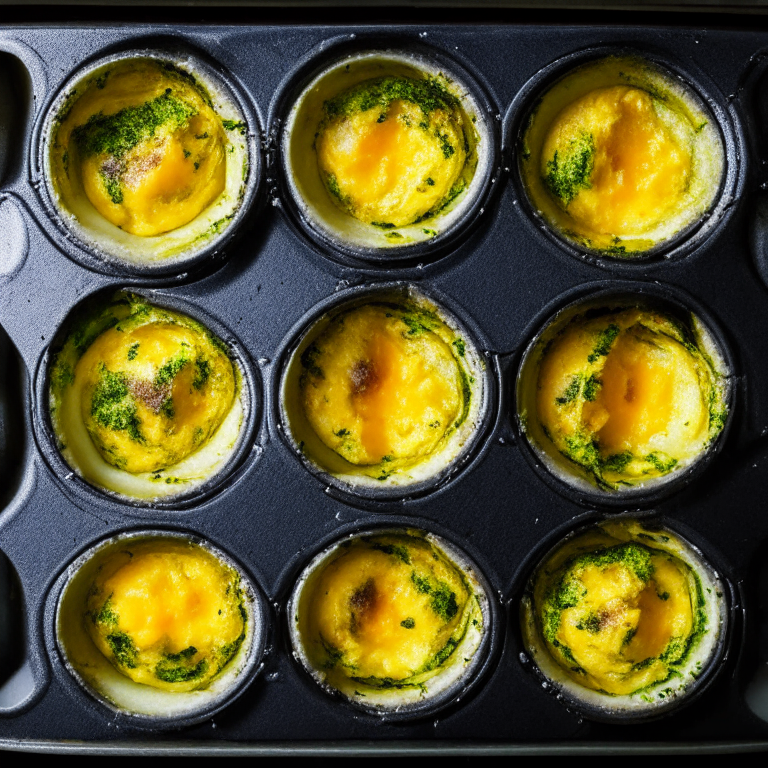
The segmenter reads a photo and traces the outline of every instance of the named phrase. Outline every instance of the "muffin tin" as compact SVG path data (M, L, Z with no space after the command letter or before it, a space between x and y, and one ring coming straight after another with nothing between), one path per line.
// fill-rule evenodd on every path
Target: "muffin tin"
M768 185L768 33L676 28L488 26L365 27L129 26L0 29L0 104L0 155L7 158L0 185L0 558L0 748L94 752L148 750L190 754L318 752L331 748L341 753L484 752L650 749L768 749L768 723L749 708L768 660L766 583L768 436ZM261 152L254 195L232 241L195 261L184 273L148 273L93 258L62 232L45 205L38 151L42 125L63 84L81 67L124 50L183 50L211 63L242 97L251 141ZM691 298L691 308L712 318L732 359L733 415L711 464L668 496L608 506L549 484L522 443L514 415L514 384L523 351L548 317L579 294L627 291ZM494 169L473 220L442 248L391 264L335 249L311 234L288 201L278 145L291 97L320 67L353 52L385 48L414 51L467 72L494 124ZM374 498L343 492L306 469L280 431L278 395L282 361L309 317L357 292L383 284L408 284L441 302L467 326L481 350L493 385L487 428L459 471L413 498ZM235 467L213 490L177 503L136 506L104 496L64 469L50 440L44 397L50 346L73 307L99 290L138 289L150 299L210 319L219 335L240 353L254 393L253 426ZM700 92L721 124L728 151L728 172L715 221L664 256L632 262L578 259L547 233L522 197L513 156L520 122L548 74L605 45L662 60ZM653 722L631 725L593 722L570 710L541 683L523 649L517 608L526 580L542 555L566 534L585 523L625 512L663 521L700 549L728 586L731 631L721 671L694 702ZM83 553L111 536L140 530L169 531L204 540L239 564L266 600L266 652L235 702L194 718L143 727L86 695L66 670L55 636L57 597L65 570ZM427 715L393 720L361 712L326 694L291 656L285 610L297 577L316 554L343 536L380 526L418 528L435 534L465 551L494 590L494 638L475 685Z

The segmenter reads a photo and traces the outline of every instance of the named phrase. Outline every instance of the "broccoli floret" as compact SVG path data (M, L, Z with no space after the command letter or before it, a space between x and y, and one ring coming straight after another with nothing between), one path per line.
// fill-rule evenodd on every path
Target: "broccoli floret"
M381 543L382 542L372 542L371 548L397 558L407 565L411 563L410 555L406 547L397 545Z
M106 640L115 659L121 666L132 669L136 667L138 656L138 651L133 641L130 636L123 632L118 632L107 635Z
M116 158L121 158L134 147L152 137L161 126L169 125L174 128L185 124L196 112L194 108L172 94L171 89L167 89L165 93L142 105L135 107L127 107L114 114L106 116L100 113L91 116L87 123L76 128L72 134L82 157L103 154Z
M193 380L193 385L194 389L199 390L204 386L210 377L211 367L210 362L203 358L197 358L195 361L195 376Z
M189 361L189 358L186 351L182 348L181 352L166 363L159 369L154 378L154 384L155 388L159 389L171 383Z
M602 385L602 381L594 374L592 374L587 379L584 385L583 396L585 401L592 402L596 399L597 392Z
M421 576L413 571L411 577L412 582L419 593L431 596L430 607L433 612L446 622L450 621L455 617L459 610L456 595L446 583Z
M583 374L574 375L561 396L555 398L556 404L563 405L573 402L579 395L583 378Z
M140 424L135 403L129 392L127 381L124 373L112 373L102 364L99 380L93 394L91 404L91 415L99 425L112 430L119 431L125 430L134 441L141 443L144 439L140 431Z
M597 341L592 353L588 357L588 362L593 363L597 361L599 357L607 356L614 341L620 332L620 328L616 324L612 324L598 334Z
M594 169L595 147L594 140L591 134L584 134L571 140L563 154L556 150L551 160L547 161L544 181L552 195L558 199L567 207L582 189L591 189L591 176Z
M174 662L170 655L158 663L155 668L155 676L162 681L170 683L187 682L201 678L208 671L209 664L206 659L202 659L195 665L191 667Z

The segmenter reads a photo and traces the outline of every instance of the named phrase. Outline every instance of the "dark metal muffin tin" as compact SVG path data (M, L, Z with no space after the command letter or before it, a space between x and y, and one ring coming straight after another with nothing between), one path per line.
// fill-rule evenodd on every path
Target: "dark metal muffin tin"
M677 28L488 26L364 27L124 26L0 29L0 75L10 78L10 110L0 109L0 154L7 156L0 189L0 557L0 748L96 752L141 750L197 754L292 752L373 753L579 751L726 749L768 748L768 723L750 713L744 694L754 672L766 659L765 553L768 542L768 205L763 190L768 188L768 33ZM611 513L554 491L529 465L514 427L514 383L521 352L546 318L576 291L612 289L619 280L637 287L658 283L689 295L715 319L734 358L734 409L728 434L708 470L638 514L661 517L695 543L732 588L733 631L720 674L696 702L657 721L630 726L586 721L544 690L522 651L517 599L539 555L573 528ZM38 138L47 107L73 71L98 57L129 49L178 49L194 50L215 64L244 97L251 131L262 152L260 192L234 242L195 265L195 271L157 277L78 257L47 213L39 193ZM457 63L484 89L502 142L494 182L471 230L437 258L392 267L328 253L287 211L275 148L289 92L306 73L342 52L381 45L382 39L394 48L417 47ZM447 299L483 344L499 391L491 424L469 466L423 497L374 503L332 493L296 459L276 430L276 368L300 321L340 290L400 280ZM541 72L581 51L608 45L671 63L705 97L733 140L727 148L734 183L718 223L672 259L593 263L573 257L531 218L513 179L515 134ZM258 419L240 465L213 494L176 505L132 506L90 490L46 458L46 417L40 392L50 343L74 306L100 289L134 287L161 303L194 307L246 354L254 375ZM72 686L54 638L55 582L70 563L97 541L123 531L152 528L180 531L204 538L242 564L272 605L264 667L237 700L210 719L164 731L136 728ZM497 593L502 628L483 674L468 696L427 718L391 723L357 711L325 694L295 663L288 648L284 609L296 577L321 545L358 529L394 524L431 530L465 549Z

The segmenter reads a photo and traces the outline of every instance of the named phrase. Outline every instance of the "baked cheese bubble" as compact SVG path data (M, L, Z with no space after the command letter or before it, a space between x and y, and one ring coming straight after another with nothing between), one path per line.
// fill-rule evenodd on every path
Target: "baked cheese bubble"
M292 438L307 459L352 485L399 485L422 481L444 470L471 440L480 421L484 398L483 368L473 344L433 305L401 293L354 303L326 316L309 331L291 362L283 386L283 405Z
M247 614L238 574L203 548L188 542L168 540L152 540L129 545L114 552L102 563L87 595L84 622L91 639L104 656L121 673L135 682L165 690L182 692L206 688L237 653L246 635Z
M364 82L324 103L324 119L319 126L315 143L320 172L329 194L338 206L356 218L382 230L389 230L427 220L436 214L462 192L467 183L463 174L468 156L469 142L465 134L469 130L458 99L435 80L420 80L402 77L389 77Z
M727 378L722 360L701 326L693 320L690 324L659 311L634 306L618 310L594 308L578 312L545 332L532 357L528 383L521 382L526 431L539 450L551 456L559 453L561 474L580 476L604 491L616 491L641 486L676 472L694 463L720 435L727 417Z
M540 670L573 697L605 711L633 712L667 705L685 694L705 670L720 643L725 627L725 605L722 583L696 551L670 531L645 527L638 521L626 519L602 523L570 538L540 563L523 601L523 627L526 644Z
M322 684L367 707L395 708L436 695L457 681L471 665L486 628L485 596L471 573L460 566L434 540L422 534L403 530L351 537L335 547L305 572L293 601L293 640L301 661Z
M228 347L202 324L185 315L150 304L141 296L120 292L105 300L96 301L79 313L54 360L50 374L50 414L60 450L68 464L94 486L132 498L148 499L188 492L206 481L223 467L237 445L245 410L241 372L230 356Z
M65 221L80 237L106 254L139 263L187 255L227 228L239 205L248 169L245 124L233 100L200 73L192 73L168 60L145 57L121 59L98 68L70 90L52 124L47 168L54 197L65 213Z
M567 75L546 92L530 118L523 139L520 166L525 186L534 206L561 235L583 247L614 257L630 257L655 248L701 218L714 203L724 169L724 150L718 128L702 101L688 88L652 64L639 59L610 57L581 67Z

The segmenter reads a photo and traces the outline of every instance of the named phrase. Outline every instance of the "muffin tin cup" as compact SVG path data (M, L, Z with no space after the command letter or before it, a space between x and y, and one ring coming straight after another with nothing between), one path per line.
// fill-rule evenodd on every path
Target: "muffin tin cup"
M152 510L179 510L194 507L236 483L239 477L259 456L253 449L263 412L264 395L260 380L247 351L231 332L223 324L184 300L173 295L130 286L114 286L97 292L85 300L119 291L138 294L157 306L187 315L207 327L227 345L233 363L239 371L241 382L241 399L244 411L240 432L233 451L222 467L203 483L186 492L150 499L133 498L92 484L69 465L59 449L49 410L50 369L69 323L69 317L63 324L50 346L46 348L39 362L35 377L35 437L48 467L58 485L80 503L89 504L96 498L116 511L144 516L157 513Z
M527 559L508 600L510 631L521 651L519 656L520 662L548 694L555 698L565 708L587 719L605 723L638 725L670 716L699 700L726 668L742 631L741 620L743 597L729 574L730 568L719 553L687 526L652 511L641 515L629 513L619 516L601 516L591 513L582 517L574 527L574 520L559 528L536 547ZM601 522L615 522L623 519L637 519L651 530L668 531L675 535L711 573L715 583L722 587L721 626L719 636L708 660L683 695L664 699L653 707L636 711L629 709L609 712L611 695L605 695L605 706L599 706L579 698L574 692L541 669L533 657L524 637L523 625L529 620L527 613L530 609L533 580L539 568L543 566L553 554L570 540L592 529ZM548 654L543 643L538 653ZM556 668L557 664L548 660Z
M356 523L334 532L333 540L323 542L308 560L304 559L300 569L291 571L291 583L285 611L285 648L292 658L299 674L316 689L354 711L365 713L380 722L402 723L427 718L445 710L459 707L462 701L470 700L484 677L492 671L502 644L504 623L502 609L495 592L482 571L468 554L441 533L434 533L434 525L422 526L418 520L388 516L375 525ZM360 698L352 700L326 682L321 674L310 662L303 648L297 626L298 605L302 591L312 573L348 542L361 537L409 532L421 535L448 555L449 559L470 574L470 582L475 581L476 594L484 594L479 606L486 626L471 662L459 676L442 689L421 699L397 706L370 705ZM463 650L460 644L455 651Z
M537 330L520 355L514 382L514 393L510 398L514 410L513 422L522 452L538 476L557 492L580 505L619 510L647 508L687 486L697 478L715 458L725 443L738 406L738 370L725 334L712 316L698 301L676 288L655 282L604 281L584 285L562 297L542 313L535 326ZM722 361L725 381L725 402L728 412L723 428L712 444L687 466L633 488L617 491L604 491L579 476L575 464L573 476L558 466L552 458L529 439L520 412L523 382L529 368L535 374L533 358L539 348L540 339L548 329L580 308L601 307L629 308L636 306L656 308L682 318L692 315L699 320L706 334L705 339L712 344Z
M91 546L74 560L58 577L49 592L46 602L45 630L49 654L56 677L71 692L86 696L98 703L102 713L120 725L150 729L180 729L208 720L236 700L261 671L271 624L267 605L259 587L243 566L217 547L193 533L163 529L121 531ZM63 624L67 619L61 615L70 588L77 593L85 588L76 584L79 573L101 555L123 545L157 538L194 543L231 568L239 575L247 607L249 629L240 649L208 687L199 691L170 694L176 701L170 705L168 692L154 693L157 689L131 681L127 683L129 693L125 693L126 679L122 681L123 690L117 695L136 700L148 695L178 709L169 715L147 713L129 709L127 703L116 700L95 686L71 659L66 642L61 636ZM89 661L88 670L109 670L120 680L122 673L115 672L106 658L102 657L82 626L78 640L92 645L88 652L96 661ZM182 696L188 700L186 706L178 704ZM154 703L148 708L160 706Z
M678 260L707 245L727 223L743 190L747 172L744 134L736 113L711 80L691 62L683 66L659 49L629 45L594 46L575 51L555 60L532 77L516 95L505 117L506 163L510 168L515 193L532 228L559 251L593 265L622 272L651 268L659 263ZM557 82L578 68L608 57L629 57L649 61L674 81L679 80L716 122L723 145L724 167L718 191L710 207L696 220L671 237L648 250L626 258L614 258L578 245L560 233L548 222L530 199L521 175L519 163L520 146L531 114L546 92Z
M271 384L271 423L283 442L304 467L321 482L326 491L348 503L359 504L375 509L386 509L385 505L416 499L443 489L456 480L478 462L488 446L488 437L497 419L498 406L499 374L495 359L486 349L481 331L450 299L405 282L387 282L366 284L341 291L317 305L294 326L278 356ZM433 303L442 319L463 338L467 340L467 354L483 379L478 410L467 417L475 419L475 427L446 466L437 470L432 476L414 482L397 485L376 485L366 481L356 485L335 475L304 453L292 431L285 398L291 364L302 345L324 319L348 308L362 306L369 300L401 297L407 301L411 297Z
M370 34L343 39L310 54L290 78L278 99L270 135L275 136L280 194L294 228L312 243L321 254L344 265L366 270L408 269L435 261L456 247L480 221L500 180L500 113L486 89L462 62L411 37L374 35ZM422 71L433 75L444 74L451 84L459 88L461 101L477 118L480 137L477 168L468 193L448 214L449 222L444 230L429 239L400 246L376 247L351 242L313 212L314 206L305 201L297 183L292 180L293 170L289 148L295 117L294 113L304 96L330 75L353 63L362 63L380 60L385 66ZM433 220L426 220L424 226L430 228Z
M72 259L88 269L108 275L123 277L148 284L188 281L190 275L216 269L225 257L225 252L242 232L247 222L256 211L262 176L262 161L260 149L261 126L257 115L230 75L215 61L197 49L180 44L177 38L156 37L144 41L149 47L123 48L100 54L73 73L44 107L33 135L33 142L31 177L48 220L50 234L55 238L57 246ZM91 238L74 216L62 210L50 178L48 150L51 135L56 126L57 116L64 106L71 91L102 67L130 59L147 59L179 65L182 71L198 75L222 99L227 99L242 116L248 126L245 146L248 162L247 176L240 190L240 199L224 231L214 235L201 247L193 248L191 244L182 250L180 256L171 256L150 262L128 261L117 254L109 253L102 244Z

